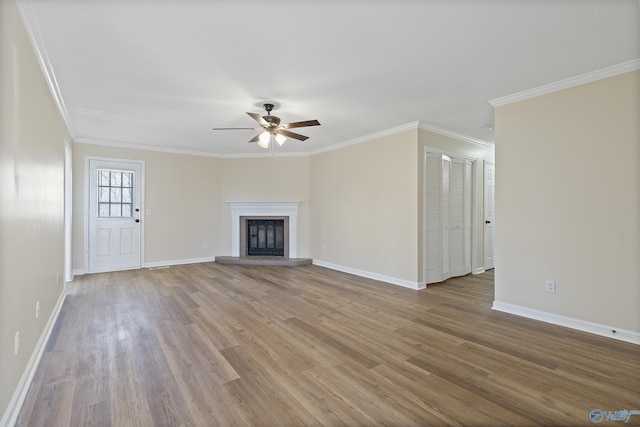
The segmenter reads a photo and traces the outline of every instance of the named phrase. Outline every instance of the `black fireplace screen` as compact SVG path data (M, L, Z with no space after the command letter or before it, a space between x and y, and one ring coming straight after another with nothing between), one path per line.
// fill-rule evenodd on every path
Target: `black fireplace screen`
M284 220L247 220L247 256L284 256Z

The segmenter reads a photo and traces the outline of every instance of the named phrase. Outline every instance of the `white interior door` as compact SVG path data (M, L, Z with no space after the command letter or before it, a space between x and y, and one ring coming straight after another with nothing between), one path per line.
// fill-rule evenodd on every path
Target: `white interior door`
M472 219L472 189L471 185L472 179L472 166L469 160L451 158L450 166L449 189L449 231L450 237L449 248L450 268L448 273L449 277L464 275L471 272L471 241Z
M484 269L486 270L494 268L495 264L495 206L495 165L485 162L484 171L485 190L484 193L484 218L485 222L484 227Z
M442 154L426 153L425 162L424 233L424 247L425 261L424 265L425 283L434 283L443 281L448 278L467 274L471 272L471 248L473 224L472 217L472 162L468 160L452 158Z
M425 224L424 249L425 264L424 271L426 283L433 283L442 281L443 250L441 245L442 239L442 225L441 221L442 211L442 157L438 155L427 153L425 161L425 175L424 220Z
M140 162L118 161L95 159L89 159L88 176L89 187L88 208L89 225L88 258L88 269L89 273L133 269L141 268L141 252L142 186L143 179L142 172L143 166Z

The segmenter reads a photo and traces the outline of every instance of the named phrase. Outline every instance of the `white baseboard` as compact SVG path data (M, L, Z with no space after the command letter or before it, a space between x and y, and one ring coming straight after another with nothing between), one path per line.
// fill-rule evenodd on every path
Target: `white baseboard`
M582 320L541 311L511 304L494 301L492 308L494 310L508 313L553 324L586 332L635 344L640 345L640 333L606 325L598 324Z
M149 268L189 264L208 262L214 262L216 257L203 257L205 258L188 259L174 260L163 261L149 262L144 264L141 268ZM73 269L73 275L76 276L87 274L84 268L80 269Z
M169 266L191 264L209 262L214 262L216 257L205 257L203 258L188 259L174 260L163 261L153 262L148 262L144 264L144 268L149 268Z
M484 267L478 267L472 271L473 276L474 275L481 274L487 271L485 269Z
M419 282L413 282L389 276L382 275L375 273L335 264L315 259L314 259L312 264L316 265L334 270L343 272L359 276L392 284L415 290L425 289L426 285Z
M0 427L12 427L15 425L28 391L52 331L66 297L65 291L63 290L54 308L36 345L23 374L15 390L7 408L0 422Z

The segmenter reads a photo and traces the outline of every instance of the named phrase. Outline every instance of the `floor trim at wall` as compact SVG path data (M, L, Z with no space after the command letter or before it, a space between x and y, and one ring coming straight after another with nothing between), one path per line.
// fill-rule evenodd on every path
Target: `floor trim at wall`
M334 270L343 272L359 276L392 284L415 290L425 289L426 285L422 283L410 281L389 276L382 275L375 273L335 264L315 259L314 259L312 264L316 265Z
M38 366L41 359L54 326L66 297L66 292L63 290L43 331L36 345L28 363L9 404L0 422L0 427L11 427L15 425L26 396Z
M516 315L553 324L578 330L635 344L640 345L640 333L622 329L606 325L598 324L578 319L572 318L528 308L516 305L494 301L492 308L494 310Z
M182 265L199 263L210 262L214 262L216 257L208 257L189 259L174 260L153 262L148 262L144 264L144 268L164 267L165 266Z
M163 261L149 262L144 264L141 268L153 268L169 266L178 265L182 265L199 263L208 262L214 262L216 257L212 257L208 257L189 259L173 260ZM80 276L88 273L83 269L73 269L73 276Z

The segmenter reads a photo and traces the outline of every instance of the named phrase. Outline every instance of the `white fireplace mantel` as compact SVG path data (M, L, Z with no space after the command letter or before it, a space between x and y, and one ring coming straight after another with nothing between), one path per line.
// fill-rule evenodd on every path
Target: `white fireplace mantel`
M228 201L227 203L231 209L231 239L232 257L240 257L240 216L278 216L289 217L289 258L297 258L297 222L298 208L301 202L246 202Z

